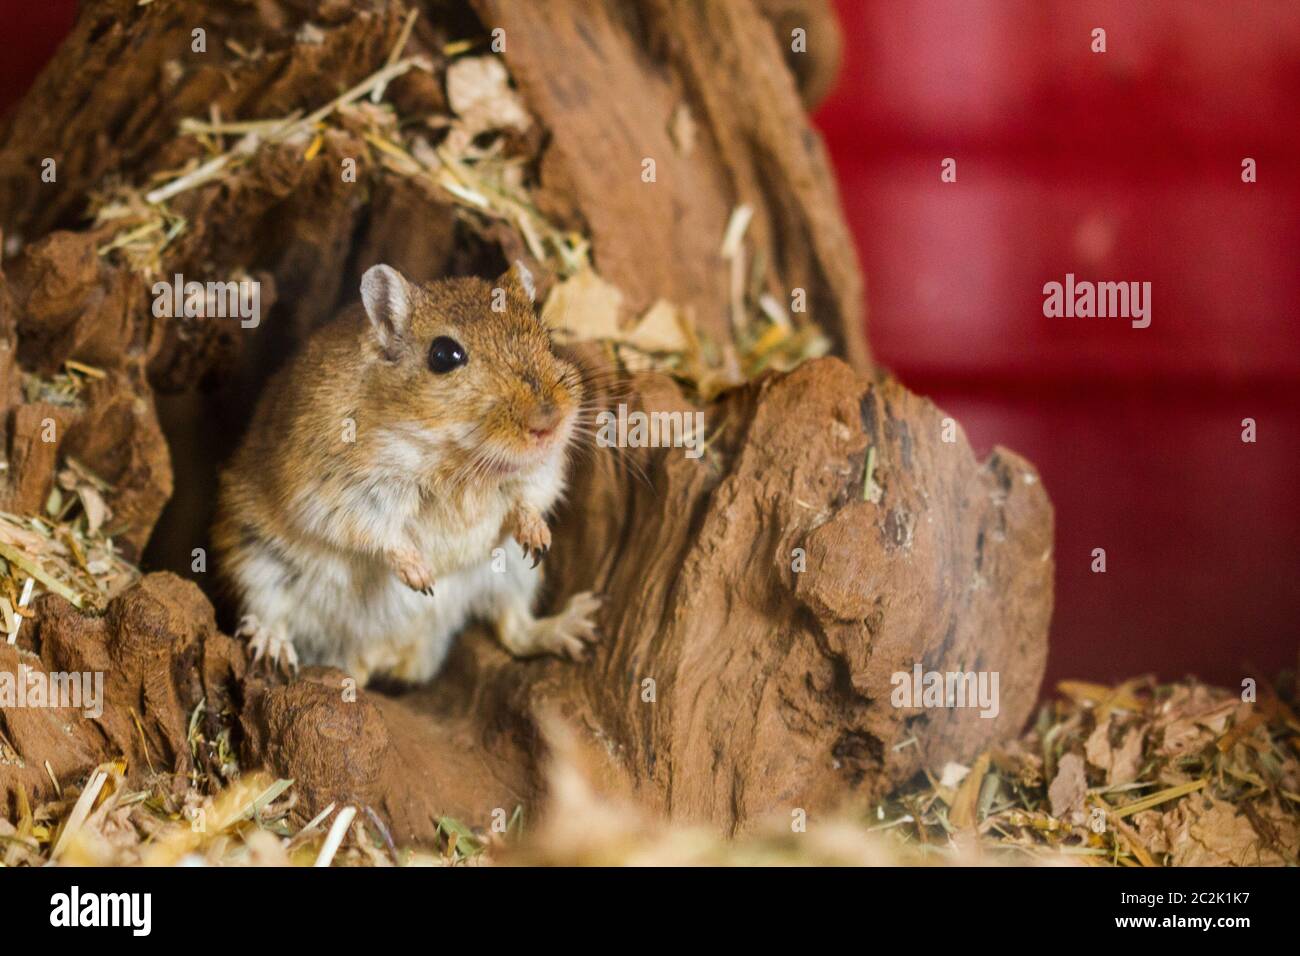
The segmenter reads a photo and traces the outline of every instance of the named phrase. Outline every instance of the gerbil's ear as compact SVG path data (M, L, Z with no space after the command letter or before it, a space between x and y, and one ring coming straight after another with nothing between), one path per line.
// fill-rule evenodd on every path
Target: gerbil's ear
M378 264L367 270L361 279L361 293L365 310L371 322L375 337L382 351L389 357L395 357L398 347L408 330L412 311L411 292L407 282L398 271L385 264Z
M535 304L536 298L536 285L532 273L521 260L515 260L514 264L498 280L497 285L509 288L527 298L529 302Z

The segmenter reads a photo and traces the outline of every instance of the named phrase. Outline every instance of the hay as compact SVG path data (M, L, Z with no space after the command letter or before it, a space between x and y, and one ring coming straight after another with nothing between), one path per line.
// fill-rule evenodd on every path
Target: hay
M179 134L197 138L209 155L140 185L112 184L92 199L93 224L105 235L99 254L117 259L148 280L166 271L164 257L189 224L168 202L188 191L221 183L238 174L266 145L303 143L302 162L309 162L320 152L328 128L357 131L372 151L367 167L417 182L457 208L461 217L487 239L493 229L506 229L555 280L543 309L566 340L605 342L612 361L625 372L656 370L672 376L703 402L768 370L785 371L830 351L830 343L804 310L792 318L768 291L767 265L748 251L745 239L754 210L738 204L719 243L728 274L731 341L713 342L700 333L696 316L668 301L658 302L641 317L625 316L621 293L595 272L588 238L552 225L531 197L538 155L511 153L505 146L532 124L499 57L467 54L480 44L473 41L448 46L446 60L436 65L424 56L399 57L410 36L411 17L383 68L304 116L299 111L277 119L247 121L189 118L181 122ZM389 82L411 69L443 73L451 109L446 115L420 119L404 117L382 99ZM607 285L612 305L596 307L576 286ZM233 147L224 145L226 136L239 136ZM430 134L442 134L439 145L431 144Z
M17 618L32 616L28 604L46 591L58 594L80 609L99 610L141 576L137 568L119 554L112 538L119 529L112 525L113 512L105 500L112 497L112 487L74 459L66 457L40 515L17 515L0 511L0 606L5 634L11 643L17 629ZM65 375L33 384L30 376L27 385L47 397L56 393L75 403L79 392L76 376L83 373L70 371Z
M129 791L122 760L96 768L85 783L34 809L21 793L16 823L0 822L0 859L5 865L90 864L313 865L379 866L517 864L540 865L1296 865L1300 833L1300 726L1289 705L1268 688L1257 705L1194 681L1163 685L1142 678L1109 688L1067 681L1025 734L983 754L969 767L934 768L864 813L847 807L836 814L812 815L799 827L784 818L732 841L703 826L678 826L652 817L628 801L600 793L579 763L562 754L548 766L548 806L537 828L525 827L523 808L516 808L503 833L473 828L451 817L441 818L437 848L397 848L373 809L331 806L298 830L287 823L296 801L292 782L239 771L225 741L209 744L197 734L198 714L191 723L191 745L221 750L222 777L191 776L178 797L170 776L159 774L150 790ZM1076 759L1083 762L1086 786L1075 795L1054 786Z
M1060 698L1042 708L1035 724L1023 737L984 754L970 769L951 764L938 780L930 773L923 784L904 789L879 809L882 820L907 842L942 849L969 833L987 853L1037 860L1065 855L1109 865L1296 865L1300 844L1300 728L1289 706L1267 687L1258 703L1244 703L1239 695L1191 681L1162 686L1142 677L1111 688L1072 681L1059 684Z

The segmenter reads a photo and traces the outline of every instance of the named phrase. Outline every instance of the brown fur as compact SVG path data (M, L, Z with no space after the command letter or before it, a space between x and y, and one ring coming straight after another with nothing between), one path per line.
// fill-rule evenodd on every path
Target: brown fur
M412 519L437 525L441 540L452 542L460 530L499 510L502 497L517 503L501 524L501 536L513 534L525 550L544 554L550 534L528 491L570 433L548 434L547 427L576 418L583 397L578 369L554 353L549 336L518 281L509 273L495 286L477 278L444 280L419 287L401 282L411 309L391 330L383 322L384 308L355 306L313 334L294 358L267 383L243 442L222 475L213 538L223 579L244 599L251 585L245 575L256 565L294 585L323 550L340 556L378 559L415 591L430 591L435 583L421 556L375 517L390 513L390 501L411 509ZM468 363L444 375L431 371L428 358L431 343L440 336L453 337L467 351Z

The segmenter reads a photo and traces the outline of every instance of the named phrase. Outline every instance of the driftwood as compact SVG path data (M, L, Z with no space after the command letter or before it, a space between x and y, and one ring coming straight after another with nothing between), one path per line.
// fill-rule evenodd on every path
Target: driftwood
M385 66L408 20L402 3L296 2L220 5L109 0L86 4L75 31L0 134L0 228L11 249L0 272L0 393L6 461L0 509L36 513L69 455L106 480L119 542L153 572L93 614L46 594L10 649L0 644L0 670L98 670L107 674L104 715L0 708L0 798L37 797L121 754L132 774L189 773L213 757L189 739L196 707L205 740L227 731L246 768L261 764L294 780L303 816L341 799L374 808L399 841L431 841L443 813L482 826L497 808L533 807L543 790L540 727L554 715L605 754L607 781L677 819L708 821L732 833L765 816L878 796L923 768L970 757L1023 723L1039 692L1052 599L1052 509L1031 465L999 448L982 464L943 412L872 369L861 316L861 285L824 153L803 109L826 85L839 50L827 6L811 2L473 3L473 13L424 4L405 51L438 60L446 43L504 28L504 60L531 116L536 203L553 222L591 238L593 266L622 291L632 315L663 298L689 309L703 335L728 337L730 293L718 243L737 204L754 209L748 238L773 296L804 288L810 314L840 355L765 374L702 405L662 373L619 373L613 387L634 409L704 411L710 443L698 461L673 448L598 450L578 467L547 564L549 601L589 588L603 593L602 640L588 662L513 661L478 630L465 634L442 675L429 688L352 691L339 671L311 668L289 684L246 668L241 647L218 628L230 615L190 556L204 545L213 478L266 375L308 330L353 298L360 270L382 259L420 280L465 273L492 275L527 249L510 229L471 230L448 197L384 169L366 169L361 186L339 182L339 162L369 153L364 131L342 123L323 130L308 162L300 144L267 144L229 175L169 201L187 225L161 253L157 274L224 275L236 269L262 281L264 321L259 329L155 319L140 272L102 249L118 234L111 223L86 224L87 196L116 182L146 184L204 154L194 138L176 135L183 118L269 119L307 111ZM999 711L893 706L892 680L921 670L998 672ZM49 408L23 390L29 377L56 375L69 359L104 371L71 406ZM436 67L395 77L384 94L409 116L446 111ZM689 150L669 132L685 107L695 130ZM789 31L806 23L809 53L789 54ZM209 32L207 54L189 52L195 26ZM57 158L57 181L39 181L43 158ZM644 157L657 159L654 184L639 178ZM608 362L607 350L589 346L588 362ZM52 417L58 440L41 440Z

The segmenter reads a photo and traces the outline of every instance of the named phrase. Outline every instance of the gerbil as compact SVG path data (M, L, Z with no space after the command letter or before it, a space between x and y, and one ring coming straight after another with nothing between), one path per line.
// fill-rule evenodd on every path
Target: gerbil
M388 265L375 265L362 276L362 303L311 335L301 352L267 384L242 444L221 477L214 541L223 573L241 601L241 627L255 656L296 668L297 660L339 666L364 683L376 673L418 683L436 674L455 636L472 616L492 623L503 646L517 657L553 653L578 658L596 634L591 617L599 603L590 593L576 594L558 616L535 619L532 608L542 577L537 565L552 540L545 515L564 490L566 457L583 397L580 371L556 353L531 301L531 277L511 270L495 287L480 279L452 279L415 286Z

